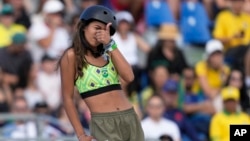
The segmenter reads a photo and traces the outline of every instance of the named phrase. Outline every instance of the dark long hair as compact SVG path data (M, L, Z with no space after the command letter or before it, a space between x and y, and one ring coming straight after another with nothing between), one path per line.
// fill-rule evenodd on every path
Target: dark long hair
M75 34L73 35L72 42L71 46L66 50L64 52L62 56L64 56L66 52L70 49L73 49L75 54L75 58L76 62L75 69L77 73L77 77L82 77L83 75L82 69L85 67L86 67L87 62L86 61L85 56L89 50L94 57L98 57L102 55L104 53L103 44L101 44L98 46L96 51L93 50L91 46L88 42L85 37L84 30L84 28L90 24L93 20L88 20L90 21L78 21L75 31ZM58 67L60 65L61 59L60 59L58 63Z
M250 106L249 102L250 102L247 92L247 90L246 85L244 80L245 76L245 73L239 69L235 68L232 68L231 73L230 73L226 82L225 86L229 86L230 81L232 78L232 72L237 71L241 73L242 81L241 79L242 83L242 87L239 89L240 93L240 103L242 107L243 111L245 111L250 110Z

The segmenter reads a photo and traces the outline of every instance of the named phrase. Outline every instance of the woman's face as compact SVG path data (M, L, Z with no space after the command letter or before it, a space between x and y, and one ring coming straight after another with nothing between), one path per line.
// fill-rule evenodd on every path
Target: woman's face
M240 89L241 89L243 84L242 80L243 82L242 77L242 73L239 71L236 70L231 72L231 76L229 80L229 85Z
M151 75L151 78L153 82L157 89L158 88L162 88L165 82L168 80L169 74L166 68L164 67L166 66L157 66L159 67L155 68Z
M118 29L120 33L125 33L129 32L130 28L131 28L129 23L126 21L121 21L118 26Z
M170 60L173 60L175 56L174 57L175 42L174 40L165 40L163 44L163 46L162 50L165 57Z
M212 68L217 69L221 68L221 67L223 64L223 56L222 52L216 52L212 54L211 54L209 58L209 60L211 67L214 67Z
M98 30L105 30L106 26L105 24L97 21L92 21L94 22L88 23L90 24L86 26L84 30L84 34L86 39L88 42L92 47L96 47L101 44L101 43L97 41L96 36Z

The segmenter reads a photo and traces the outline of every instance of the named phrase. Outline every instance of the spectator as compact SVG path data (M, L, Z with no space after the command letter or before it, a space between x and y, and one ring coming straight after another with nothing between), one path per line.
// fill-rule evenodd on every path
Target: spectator
M221 42L225 44L226 49L232 48L234 47L238 47L242 45L248 45L250 42L250 26L249 28L250 20L250 16L245 13L242 11L244 3L244 0L230 0L230 5L229 10L222 11L218 16L216 20L215 30L214 28L213 34L215 38L221 40Z
M230 65L234 65L235 62L243 57L245 52L246 52L246 46L250 44L250 16L243 11L244 0L231 0L229 1L230 5L229 10L222 11L218 16L216 20L216 23L215 28L213 32L214 37L222 42L225 46L226 54L225 53L226 59L226 60Z
M9 137L13 139L20 139L33 138L37 137L36 126L34 122L30 120L27 121L23 120L18 120L14 122L12 122L6 125L3 129L3 136L5 137ZM17 114L30 114L30 113L26 100L22 97L16 97L13 102L12 113Z
M10 86L14 89L18 87L21 88L25 88L27 84L28 78L28 73L31 67L32 61L32 59L30 53L26 50L25 45L27 39L26 38L25 34L21 33L16 33L12 38L13 43L8 47L0 49L0 67L3 69L4 73L4 78L5 84Z
M144 119L142 121L142 127L144 131L145 139L148 140L155 140L159 139L162 135L166 135L170 136L173 140L174 141L179 141L181 140L180 133L178 126L172 121L164 118L163 116L165 109L165 105L163 100L160 96L156 95L155 95L148 99L146 108L148 116Z
M199 135L198 133L185 115L182 111L178 109L178 82L172 79L168 79L170 80L166 81L163 87L161 94L166 104L166 110L164 114L164 117L173 121L177 124L181 132L181 136L183 141L188 141L190 140L195 141L199 141Z
M153 61L151 65L148 73L150 78L150 85L143 89L140 96L142 101L141 100L142 108L143 111L146 104L146 103L150 97L154 94L160 94L164 85L164 84L169 78L169 74L168 70L166 66L166 62L162 61Z
M56 65L56 59L48 55L44 55L42 58L41 69L38 73L37 83L38 89L44 96L46 102L51 110L54 111L58 109L61 103L61 88L60 75L58 71L55 71Z
M21 25L17 24L14 23L14 10L12 6L8 4L3 5L3 6L1 10L0 17L0 48L2 47L6 47L10 45L11 45L12 41L12 36L17 33L25 33L26 31L25 27Z
M217 40L211 40L206 44L205 55L206 59L201 61L196 64L195 69L197 76L198 74L198 79L202 89L207 98L213 99L218 95L220 90L225 83L230 71L228 66L223 62L223 55L222 50L223 52L223 46L221 42Z
M44 52L54 57L60 57L65 49L69 47L69 39L70 39L69 35L67 31L63 26L62 12L64 8L64 5L58 0L49 0L45 2L45 3L42 10L45 15L44 20L33 24L30 29L29 34L30 39L35 43L35 44L31 46L31 51L36 62L39 61ZM37 44L39 48L37 48Z
M30 70L28 77L28 82L27 86L24 90L24 96L28 104L29 109L32 110L35 108L36 103L40 103L44 101L45 101L43 94L38 90L37 81L38 69L39 69L37 65L35 64L33 64Z
M250 99L247 93L247 91L246 86L244 81L244 77L243 73L239 70L235 69L233 69L230 74L229 77L229 79L227 81L226 86L231 86L236 88L239 89L240 95L239 103L243 111L249 111L250 109L250 103L249 99Z
M144 52L147 53L150 51L150 47L149 46L140 36L136 34L132 28L133 28L134 20L132 16L129 12L125 11L121 11L116 14L116 16L118 24L118 28L113 38L117 42L118 46L119 49L130 65L134 66L135 68L137 66L139 62L138 53L137 47Z
M33 111L35 114L42 115L50 115L50 110L46 102L39 102L35 104Z
M237 106L239 102L240 97L240 93L238 89L233 87L226 87L222 89L221 94L223 101L224 109L225 110L221 112L216 114L212 119L210 126L210 137L211 141L228 141L230 136L229 130L229 126L232 124L250 124L249 116L246 114L242 112L237 110Z
M183 69L187 67L187 64L185 59L181 50L179 50L176 46L176 42L175 42L178 36L178 30L175 24L167 24L162 26L158 34L159 40L155 48L153 48L149 54L148 59L148 66L149 68L153 60L163 60L167 61L168 66L167 67L171 75L171 76L179 78L178 76L182 73Z
M215 112L214 106L211 100L207 99L203 94L200 89L198 84L197 83L197 78L195 74L195 72L193 68L188 68L183 71L182 79L180 85L181 89L179 95L179 99L180 105L185 113L186 113L188 118L193 124L193 125L199 134L203 136L204 140L208 139L208 135L209 131L208 130L211 117ZM181 104L182 102L183 100L183 104Z
M26 10L26 8L24 4L25 4L24 1L25 0L10 0L10 3L13 7L14 11L15 23L22 25L28 29L31 25L30 17L29 16Z
M134 23L134 20L132 16L129 12L125 11L121 11L116 14L118 25L117 31L113 37L113 38L116 42L118 47L122 54L128 62L132 67L135 77L134 81L126 86L128 87L133 91L140 91L141 88L140 83L140 77L142 74L142 68L138 65L141 65L138 63L144 61L140 59L138 55L139 51L138 48L147 54L150 50L150 46L138 35L136 34L132 28Z

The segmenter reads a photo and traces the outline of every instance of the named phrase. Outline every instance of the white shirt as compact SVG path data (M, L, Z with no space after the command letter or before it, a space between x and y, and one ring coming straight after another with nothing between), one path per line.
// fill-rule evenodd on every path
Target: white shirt
M42 21L39 22L35 22L31 27L29 31L29 38L31 42L30 47L32 49L30 49L33 54L34 57L40 56L39 59L40 59L43 53L40 52L45 52L54 57L58 57L57 58L61 56L64 50L68 48L70 44L70 38L69 34L65 28L59 27L55 29L52 41L47 50L43 50L37 43L37 41L38 41L45 38L49 36L50 32L50 30L48 26Z
M123 55L130 65L137 65L138 63L138 51L136 39L135 35L132 33L128 33L127 38L128 39L122 39L119 33L117 32L118 33L114 34L113 38L114 40L117 44L117 46L122 55Z
M144 133L145 139L148 140L157 140L163 135L167 135L173 138L174 141L179 141L181 139L180 134L179 128L178 128L177 124L170 120L163 118L162 118L157 122L158 121L154 121L149 117L147 117L141 122Z
M38 87L38 88L43 94L45 96L45 100L46 102L49 106L51 108L54 110L56 110L56 108L58 108L61 103L61 86L60 77L59 73L56 72L52 74L48 74L42 71L38 73L37 83Z

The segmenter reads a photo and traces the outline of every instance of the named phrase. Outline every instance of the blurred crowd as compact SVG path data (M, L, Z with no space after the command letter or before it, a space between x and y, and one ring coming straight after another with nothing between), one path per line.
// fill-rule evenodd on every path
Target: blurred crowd
M82 11L92 5L100 4L108 7L115 12L118 26L117 31L113 38L116 42L121 52L132 67L135 75L135 80L130 84L122 86L126 95L133 105L141 121L146 140L151 141L229 141L229 124L250 124L250 0L1 0L0 5L0 113L21 114L35 114L41 116L45 115L53 120L44 122L42 137L50 139L63 136L74 136L74 131L62 106L60 76L57 63L63 53L71 44L71 38L75 33L75 27ZM36 138L38 134L36 129L37 125L31 120L7 120L0 120L0 131L2 137L11 138ZM88 132L89 126L90 114L87 107L80 97L77 91L75 91L75 103L83 126Z

